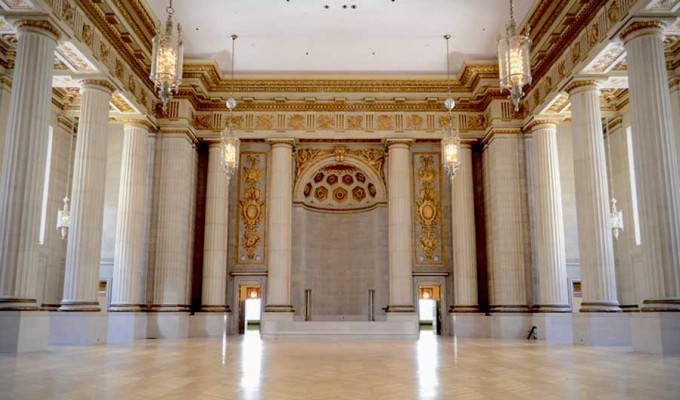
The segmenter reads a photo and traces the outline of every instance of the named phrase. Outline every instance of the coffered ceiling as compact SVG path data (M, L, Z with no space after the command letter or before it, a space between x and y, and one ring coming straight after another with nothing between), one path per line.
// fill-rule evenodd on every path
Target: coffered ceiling
M325 74L341 73L367 74L395 73L410 74L440 74L446 72L444 33L452 33L450 58L453 72L459 70L465 60L495 59L497 33L502 32L508 16L508 0L262 0L254 1L232 0L174 0L175 16L182 23L186 50L185 58L216 59L222 71L230 71L230 34L238 33L236 68L238 73ZM517 22L522 20L534 2L530 0L514 0ZM165 20L167 0L146 0L160 20Z

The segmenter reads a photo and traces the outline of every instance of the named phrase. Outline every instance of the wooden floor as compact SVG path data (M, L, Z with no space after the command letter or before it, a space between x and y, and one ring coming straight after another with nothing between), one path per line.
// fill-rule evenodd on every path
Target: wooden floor
M48 353L14 356L0 356L0 399L165 399L353 399L626 399L680 399L680 359L631 353L630 349L563 346L548 346L540 342L485 340L454 340L450 338L435 338L428 332L418 341L384 340L366 340L296 339L261 341L256 333L240 337L228 337L226 341L202 339L140 341L132 345L104 345L88 347L52 347Z

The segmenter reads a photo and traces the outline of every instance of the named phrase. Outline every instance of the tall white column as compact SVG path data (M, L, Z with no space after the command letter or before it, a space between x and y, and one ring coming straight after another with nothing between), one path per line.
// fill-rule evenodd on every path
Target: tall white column
M664 52L664 24L655 21L635 22L625 29L622 35L627 53L630 98L633 126L633 148L635 159L635 171L638 187L643 266L647 278L642 311L680 311L680 184L673 126L673 120Z
M205 226L204 245L201 311L218 312L227 312L226 300L228 223L229 195L230 176L220 168L220 147L219 143L210 144L208 162L208 170L206 196Z
M492 312L529 312L526 288L524 233L522 217L523 209L523 199L522 172L520 156L521 152L521 140L519 135L497 134L492 138L487 150L489 157L490 198L492 250L490 269L490 307Z
M38 310L37 296L37 277L36 273L43 180L46 156L45 152L50 115L52 73L55 48L59 33L46 21L18 21L17 26L17 44L3 160L2 179L0 183L0 310Z
M531 124L534 180L534 200L536 231L536 247L539 278L540 295L537 303L538 311L545 312L571 312L568 295L562 202L557 143L557 133L556 122L537 120Z
M572 106L573 146L575 178L575 187L583 300L581 312L615 312L620 310L617 298L612 238L608 213L609 201L606 170L605 151L597 83L592 81L576 81L567 87Z
M114 87L106 81L86 80L81 83L82 100L76 145L71 206L71 225L68 238L63 300L58 311L100 311L97 296L101 247L106 167L109 104Z
M388 231L389 271L389 298L388 313L414 313L413 284L412 272L413 254L412 227L412 211L413 207L410 147L413 141L412 139L388 139L386 143L388 152Z
M149 128L145 123L132 121L125 123L123 144L117 220L113 277L113 281L109 311L140 311L145 300L140 297L140 287L143 270L143 264L145 240L144 234L146 217L145 206L147 171L147 148Z
M474 201L474 192L472 158L471 145L462 142L459 149L459 158L461 165L460 169L452 180L451 188L452 218L454 302L453 312L475 312L479 310L478 298L476 240Z
M157 138L159 169L157 217L157 240L154 270L152 311L173 312L188 311L190 301L187 291L188 279L191 275L189 258L190 245L193 235L189 225L192 217L192 198L195 191L192 175L194 171L195 151L194 145L185 134L164 133L161 128L161 133Z
M292 194L293 174L292 170L294 139L270 139L272 169L270 178L268 247L267 258L268 268L266 312L274 312L287 313L294 312L290 299L290 278L292 259L292 227L291 223L292 211Z

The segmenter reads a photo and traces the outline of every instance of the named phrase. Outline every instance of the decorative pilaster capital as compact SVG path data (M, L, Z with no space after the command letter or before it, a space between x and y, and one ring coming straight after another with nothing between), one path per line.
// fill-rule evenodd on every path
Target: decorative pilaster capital
M655 35L663 36L666 27L666 23L662 21L655 20L651 21L634 21L621 31L620 37L624 42L624 43L640 36Z
M152 132L156 130L156 126L147 120L143 119L127 119L119 121L123 123L124 129L133 128L143 129L149 132Z
M61 35L60 31L53 25L49 21L43 20L19 20L13 23L17 30L17 35L20 37L22 33L27 32L32 32L45 35L57 41Z
M115 86L107 80L99 79L85 79L80 81L80 91L82 94L85 90L92 89L104 91L110 95L116 90Z
M295 148L295 139L293 138L267 138L266 140L272 149L274 148L281 147L287 147L293 149Z
M385 140L385 144L388 149L388 150L392 147L402 147L409 148L413 144L415 140L412 138L388 138Z
M596 92L599 96L599 88L601 83L597 80L577 80L572 82L565 87L565 91L571 96L574 94L583 92L587 91L591 91Z
M524 132L531 132L543 129L549 129L556 130L557 126L562 120L559 118L549 118L535 117L528 122L524 127Z

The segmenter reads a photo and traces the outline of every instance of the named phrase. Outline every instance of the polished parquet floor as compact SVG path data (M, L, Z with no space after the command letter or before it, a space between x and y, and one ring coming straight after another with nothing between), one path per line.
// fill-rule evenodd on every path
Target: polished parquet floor
M242 337L229 337L225 340L201 339L139 341L132 345L105 345L86 347L51 347L49 352L17 356L0 356L0 399L165 399L353 399L647 399L680 399L680 359L632 353L629 348L596 348L569 346L548 346L539 342L436 338L425 332L419 341L393 340L370 340L294 339L261 341L255 332Z

